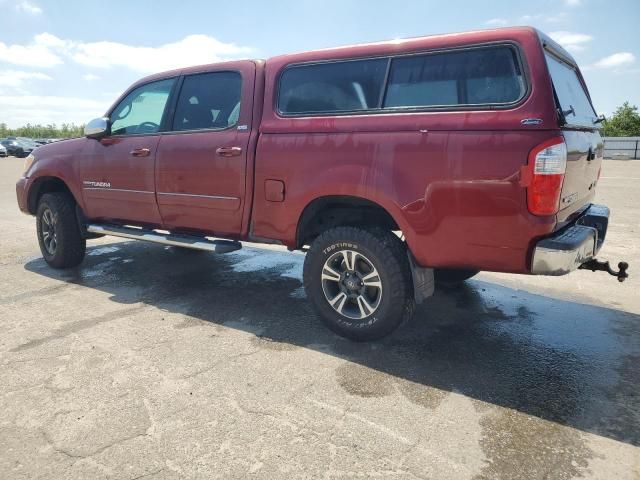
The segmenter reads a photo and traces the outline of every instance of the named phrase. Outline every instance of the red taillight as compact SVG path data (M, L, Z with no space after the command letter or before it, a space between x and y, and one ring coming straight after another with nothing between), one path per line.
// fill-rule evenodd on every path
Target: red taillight
M528 165L531 177L527 190L527 202L529 212L535 215L542 216L554 215L558 212L563 182L566 169L567 151L563 137L555 137L540 144L531 150L528 159Z

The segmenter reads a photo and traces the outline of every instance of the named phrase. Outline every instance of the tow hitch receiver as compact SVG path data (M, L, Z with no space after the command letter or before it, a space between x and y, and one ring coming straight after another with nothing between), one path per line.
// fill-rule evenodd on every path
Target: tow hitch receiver
M628 263L624 262L619 262L618 267L619 271L612 270L608 261L601 262L596 259L592 259L580 265L578 269L585 269L593 271L591 272L599 271L603 271L607 272L611 275L617 277L619 282L623 282L629 276L627 272L628 267Z

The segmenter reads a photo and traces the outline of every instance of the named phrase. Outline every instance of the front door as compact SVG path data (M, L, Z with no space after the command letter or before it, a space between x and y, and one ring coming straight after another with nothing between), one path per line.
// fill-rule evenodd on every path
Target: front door
M185 76L178 94L172 124L160 139L156 162L156 182L157 200L164 228L176 231L187 231L191 230L224 236L237 236L241 231L243 210L245 206L245 190L247 154L252 116L255 64L245 61L234 64L228 64L219 70Z
M168 100L176 79L172 78L153 82L135 88L115 107L110 115L110 135L89 143L81 168L82 185L87 217L107 221L126 222L145 225L161 225L161 220L155 198L155 161L161 127Z

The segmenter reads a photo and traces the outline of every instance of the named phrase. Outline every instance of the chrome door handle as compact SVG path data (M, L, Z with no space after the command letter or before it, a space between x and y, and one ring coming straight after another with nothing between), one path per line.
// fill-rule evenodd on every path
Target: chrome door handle
M232 147L220 147L216 149L216 151L217 155L225 157L230 157L237 156L241 155L242 151L241 147L234 146Z
M130 152L131 155L135 157L146 157L150 155L150 149L148 148L136 148Z

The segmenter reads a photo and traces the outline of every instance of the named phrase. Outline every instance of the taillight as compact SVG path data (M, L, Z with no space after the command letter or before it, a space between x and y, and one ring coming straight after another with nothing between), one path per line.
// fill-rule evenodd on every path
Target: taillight
M555 137L540 144L531 150L528 159L528 164L530 171L531 179L527 189L527 202L529 212L535 215L542 216L554 215L558 212L563 182L566 169L567 151L563 137Z

